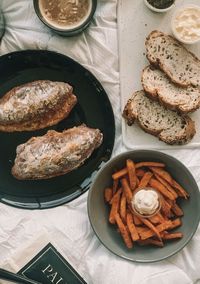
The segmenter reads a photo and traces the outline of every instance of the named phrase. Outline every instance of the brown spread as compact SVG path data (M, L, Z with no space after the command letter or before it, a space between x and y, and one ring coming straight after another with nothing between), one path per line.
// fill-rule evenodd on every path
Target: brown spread
M78 26L86 20L91 10L91 0L39 0L39 7L42 15L48 23L55 27L60 29L64 29L73 28Z

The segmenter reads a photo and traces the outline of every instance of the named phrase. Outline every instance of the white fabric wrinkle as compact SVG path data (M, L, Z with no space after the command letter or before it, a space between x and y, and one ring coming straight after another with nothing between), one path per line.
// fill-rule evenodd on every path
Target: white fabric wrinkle
M170 261L168 262L172 263L178 267L186 272L187 272L187 274L192 280L194 282L199 278L200 264L200 257L198 251L199 253L200 249L199 238L196 238L194 235L194 237L190 242L183 250L181 254L176 255L168 260ZM198 231L200 230L198 227ZM184 269L187 268L186 270Z
M88 234L89 223L87 219L87 213L86 208L82 210L69 209L66 213L63 209L64 209L63 207L60 211L60 216L64 216L64 223L62 218L58 219L57 214L50 215L52 216L50 217L46 216L44 225L47 230L49 230L49 233L53 233L55 229L58 231L64 231L68 237L72 244L74 242L78 243L82 238L83 240L85 236L86 238ZM53 222L51 223L55 225L52 228L52 230L47 228L45 224L49 222Z
M109 1L109 4L108 2L103 5L100 5L101 2L104 2L102 1L97 3L99 4L98 5L96 13L94 18L93 21L96 26L109 27L107 28L113 27L116 31L116 27L115 23L117 19L116 16L116 3Z
M83 40L88 51L87 51L89 59L88 62L88 64L93 65L94 63L92 54L91 50L90 45L87 38L88 37L88 33L87 32L83 32Z
M98 39L93 36L92 37L92 33L88 35L88 36L93 43L94 43L92 47L91 48L91 52L96 63L97 61L101 64L100 67L99 70L103 70L106 66L111 68L112 66L112 70L116 70L117 60L116 61L117 57L116 53L114 53L114 49L109 49L107 48L108 40L108 36L105 36L105 33L101 38L101 34L99 31L98 35ZM105 50L105 54L100 54L97 52L96 51L100 49ZM101 65L105 65L103 66L101 66ZM105 56L106 53L106 58Z
M83 205L87 202L87 198L88 192L86 192L82 194L79 198L75 199L69 203L68 203L62 206L69 208L80 208L85 209L85 205Z
M188 278L186 274L182 271L172 270L171 268L170 272L168 269L168 271L166 270L162 272L156 273L153 275L151 275L140 283L139 282L136 284L158 284L156 283L163 284L175 284L179 283L184 284L192 284L193 282Z
M73 241L72 243L71 240L66 237L66 234L61 231L57 231L59 232L52 232L51 236L52 240L56 240L55 241L59 247L63 255L75 268L75 269L79 267L80 270L84 265L85 257L85 253L87 249L88 243L88 239L83 239L83 237L81 242ZM92 238L93 236L91 235L90 237ZM58 239L59 241L59 242L57 241Z
M23 0L19 0L14 2L16 3L7 7L9 8L3 10L6 24L7 29L8 28L26 29L29 27L31 31L31 26L33 26L34 28L36 22L40 23L41 27L42 26L44 25L40 22L38 22L39 20L37 16L34 11L32 1L28 0L25 5L26 5L26 12L25 14L23 8L24 2Z
M111 90L112 94L110 93L108 93L108 97L109 97L111 101L113 98L118 105L119 100L117 97L117 91L119 91L119 82L118 82L116 77L116 73L114 71L111 75L110 73L111 78L108 82L108 79L106 75L106 71L107 73L109 69L108 67L107 70L98 71L96 67L90 67L90 70L96 78L101 78L101 81L102 85L107 92L110 90ZM84 67L89 69L89 65L85 64L84 63ZM104 66L105 68L105 65ZM111 69L111 66L110 67Z
M101 29L110 31L111 30L117 31L115 29L115 23L114 25L112 20L111 22L110 16L97 15L94 21L94 26L99 27L97 28L101 27ZM116 18L113 19L116 20Z
M109 48L109 52L116 56L116 63L118 63L118 46L117 44L113 44L116 42L117 38L117 33L115 32L113 32L113 30L109 28L109 29L104 28L97 26L99 27L95 27L92 29L91 30L89 34L90 36L103 43L106 49L107 50L109 46L113 45L112 46L112 48ZM117 69L113 69L114 72ZM96 36L98 33L98 37Z
M60 37L54 34L51 38L48 43L47 49L50 50L58 52L63 53L77 61L79 61L79 63L84 65L85 62L90 62L90 58L88 55L88 51L83 41L83 40L80 41L80 43L76 37L75 37L70 40L66 38L62 37ZM83 35L81 35L81 38L83 38ZM78 48L78 53L77 51Z
M34 36L34 41L31 41L31 37L29 31L23 31L23 33L22 33L17 30L18 31L12 31L10 34L10 30L6 30L6 34L8 37L2 41L0 52L1 56L2 55L7 53L7 49L9 48L9 51L12 52L20 50L29 49L45 49L46 47L46 43L49 38L49 36L46 36L46 38L41 39L41 34L40 36L32 34L33 38ZM29 39L29 44L26 43L27 39L28 37ZM21 37L20 41L19 38L19 37ZM18 35L22 34L21 35L21 36Z
M7 232L10 236L10 233L14 231L14 230L18 230L19 226L25 225L26 223L30 221L30 220L28 216L24 217L23 216L20 220L16 218L15 219L11 221L13 222L5 222L3 218L1 216L0 222L4 229L4 232Z
M99 247L103 247L102 246L100 242L93 233L92 236L92 237L86 248L85 253L86 258L88 254L89 256L90 252L92 252L94 251L96 253ZM92 231L92 227L90 230Z

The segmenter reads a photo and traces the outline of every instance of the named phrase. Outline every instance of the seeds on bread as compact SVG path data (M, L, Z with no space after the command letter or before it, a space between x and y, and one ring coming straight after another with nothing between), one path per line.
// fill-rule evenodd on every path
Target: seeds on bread
M191 85L200 87L200 61L195 55L190 52L181 44L174 38L159 31L152 31L147 38L145 43L146 47L146 53L147 57L151 64L157 66L166 73L169 78L175 83L179 84L180 86L185 87Z
M143 90L134 93L131 99L129 99L123 111L123 115L128 125L132 125L136 120L139 125L144 131L153 135L157 137L164 142L168 144L186 144L192 139L196 132L194 123L190 117L186 115L184 116L180 115L173 111L166 109L161 105L157 102L150 99L146 96Z
M20 144L17 148L16 153L17 153L12 171L14 177L21 180L28 180L47 179L65 174L79 167L90 157L94 150L100 146L103 140L103 134L97 129L90 128L85 125L80 125L80 126L65 130L61 133L50 129L44 136L33 137L23 144Z
M169 78L165 74L165 73L158 69L152 66L147 66L142 73L142 79L141 79L144 91L150 96L150 98L158 100L162 104L169 109L178 111L182 113L188 113L194 111L200 107L200 88L196 87L190 86L183 88L171 82Z
M69 84L62 82L57 82L46 80L40 80L32 82L13 88L0 99L0 131L10 132L19 131L31 131L40 129L57 124L59 122L68 116L77 101L76 97L73 93L73 88Z

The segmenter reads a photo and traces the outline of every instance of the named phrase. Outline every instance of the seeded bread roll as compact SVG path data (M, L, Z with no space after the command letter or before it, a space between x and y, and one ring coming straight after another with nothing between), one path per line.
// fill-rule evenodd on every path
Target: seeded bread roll
M154 31L149 34L146 40L146 53L147 57L151 64L158 66L162 70L163 70L172 81L178 84L183 87L191 85L200 87L200 61L195 55L190 52L174 38L159 31Z
M157 137L164 142L168 144L186 144L192 139L195 134L195 127L194 123L189 116L182 116L173 111L166 109L157 102L149 99L145 94L144 91L138 91L133 94L132 98L128 100L123 112L123 115L128 125L132 125L134 122L136 120L141 128L146 132L151 134Z
M15 178L22 180L29 180L46 179L58 176L63 175L79 167L90 157L94 150L100 146L103 139L103 135L99 129L93 129L83 125L71 128L62 132L57 132L53 130L48 131L45 135L38 137L33 137L25 143L18 146L16 152L17 154L14 165L12 169L12 173Z
M200 88L191 86L184 88L180 87L169 80L165 73L158 69L152 66L147 66L142 73L142 79L141 79L143 87L145 91L150 97L150 98L158 100L162 104L168 108L182 113L187 113L192 112L196 110L200 107Z
M40 129L51 126L56 124L68 116L77 101L76 97L73 93L73 88L69 84L62 82L57 82L46 80L38 80L13 88L0 99L0 131L10 132L19 131L31 131Z

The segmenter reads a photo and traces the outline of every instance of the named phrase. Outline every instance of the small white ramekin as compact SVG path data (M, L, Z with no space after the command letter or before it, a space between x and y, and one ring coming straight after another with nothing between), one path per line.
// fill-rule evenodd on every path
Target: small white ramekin
M159 191L157 189L149 187L144 187L146 188L138 188L135 190L134 190L131 204L131 208L136 215L143 218L147 218L152 217L157 214L160 210L163 203L163 198ZM140 191L140 190L144 190L146 191L151 190L157 193L159 204L158 202L158 207L156 208L154 212L148 215L145 215L138 212L136 208L135 209L133 202L134 204L134 200L136 193Z
M163 9L159 9L154 7L146 0L144 0L145 5L151 10L158 13L163 13L168 11L172 9L175 5L174 6L175 0L174 3L170 6L168 7Z
M182 11L186 9L191 7L195 8L200 9L200 6L189 4L191 5L186 5L181 7L180 9L176 10L172 17L171 22L171 27L173 34L176 39L182 43L187 44L191 44L189 45L194 44L200 42L200 37L197 39L193 41L191 41L183 40L180 36L175 29L175 25L174 22L177 15Z

